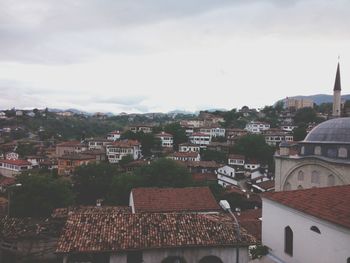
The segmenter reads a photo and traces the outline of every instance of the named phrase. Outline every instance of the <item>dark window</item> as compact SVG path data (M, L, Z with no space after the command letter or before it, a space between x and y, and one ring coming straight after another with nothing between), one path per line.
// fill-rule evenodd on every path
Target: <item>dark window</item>
M291 256L293 256L293 233L292 229L288 226L286 227L285 228L285 247L284 249L285 253Z
M348 258L347 259L347 263L350 263L350 257Z
M309 229L317 233L321 234L321 233L318 227L314 226L313 226Z
M132 251L127 253L127 263L141 263L143 260L142 255L142 251Z

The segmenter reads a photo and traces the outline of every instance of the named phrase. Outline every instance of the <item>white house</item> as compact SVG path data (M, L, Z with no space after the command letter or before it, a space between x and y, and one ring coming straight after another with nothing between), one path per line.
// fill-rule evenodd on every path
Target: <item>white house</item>
M225 137L225 129L220 127L213 127L212 129L211 127L210 134L213 137Z
M173 135L170 134L165 132L161 132L161 133L156 134L156 137L160 139L161 141L161 146L164 148L173 148Z
M200 147L197 145L189 143L183 143L179 145L179 152L200 152Z
M234 154L230 154L228 158L228 164L231 165L236 166L240 166L244 167L245 163L245 156L241 155Z
M202 133L193 133L190 137L190 142L194 144L198 145L202 147L205 147L209 145L211 140L211 139L210 135Z
M218 184L224 186L224 187L229 186L237 186L238 184L237 180L235 178L235 169L232 167L228 165L224 165L226 166L219 167L216 172L217 174Z
M283 125L279 127L281 128L280 129L287 132L291 132L297 127L293 125Z
M176 152L172 154L167 158L179 161L195 161L199 162L200 160L200 156L199 152Z
M350 262L350 185L338 186L289 191L270 193L262 195L263 206L262 213L262 243L269 248L269 257L275 262L295 263L304 262L342 262L346 263Z
M121 136L121 135L120 131L116 130L116 131L109 132L107 135L107 140L114 141L119 140Z
M244 169L246 170L250 170L250 171L260 168L260 164L257 161L253 160L247 160L244 165Z
M0 173L5 176L8 177L13 177L22 172L28 170L32 168L31 163L25 160L0 160Z
M0 112L0 119L7 119L5 112Z
M245 129L246 130L251 133L261 133L262 131L270 129L270 124L256 121L252 121L248 123L247 122Z
M293 135L279 129L271 129L263 132L263 133L266 143L270 145L271 146L277 146L283 141L290 142L294 140L294 139Z
M96 138L94 139L89 139L88 142L88 149L91 150L104 150L107 145L111 144L111 141L107 139L101 138Z
M109 163L117 163L125 156L131 155L134 160L140 159L142 155L141 150L141 145L138 141L134 140L124 140L122 141L118 141L114 142L111 144L106 146L106 152Z

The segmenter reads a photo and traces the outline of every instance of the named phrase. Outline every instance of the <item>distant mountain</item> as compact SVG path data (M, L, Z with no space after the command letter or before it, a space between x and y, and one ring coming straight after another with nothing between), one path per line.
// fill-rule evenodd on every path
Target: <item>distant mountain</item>
M288 98L293 98L312 99L315 104L319 105L323 103L332 103L333 101L333 95L321 94L315 94L317 95L301 96L297 96L290 97ZM346 94L348 95L342 95L342 100L347 101L345 100L350 100L350 94Z

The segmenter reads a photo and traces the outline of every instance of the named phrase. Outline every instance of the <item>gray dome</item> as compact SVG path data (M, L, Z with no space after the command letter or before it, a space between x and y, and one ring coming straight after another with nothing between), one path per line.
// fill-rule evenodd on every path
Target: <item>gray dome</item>
M323 142L346 143L350 143L350 117L345 118L338 118L329 120L324 122L313 128L305 138L304 142Z

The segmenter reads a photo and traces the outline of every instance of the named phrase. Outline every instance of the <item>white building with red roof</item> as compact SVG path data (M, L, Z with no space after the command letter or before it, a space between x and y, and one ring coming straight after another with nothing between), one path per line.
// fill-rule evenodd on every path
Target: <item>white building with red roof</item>
M169 155L168 158L173 160L180 161L200 161L200 154L197 152L176 152L174 153Z
M211 136L209 134L197 132L191 135L190 138L189 137L191 143L198 145L201 147L206 147L210 144L211 140Z
M141 148L141 143L136 140L123 140L121 141L116 141L111 144L106 146L106 152L109 163L117 163L124 157L129 155L135 160L136 160L142 157Z
M159 138L161 141L161 146L164 148L173 148L173 135L165 132L163 130L162 132L155 135L155 137Z
M0 160L0 173L5 176L8 177L13 177L18 174L19 174L24 171L28 170L32 168L31 163L25 160L21 160L17 159L19 160Z
M269 255L273 262L342 262L346 263L350 262L350 185L339 186L288 191L271 193L267 193L262 196L263 203L262 224L262 241L265 246L269 247Z

